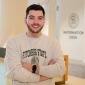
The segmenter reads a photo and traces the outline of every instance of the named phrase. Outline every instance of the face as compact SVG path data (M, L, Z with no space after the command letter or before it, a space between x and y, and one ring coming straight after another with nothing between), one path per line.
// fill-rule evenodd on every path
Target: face
M29 12L29 16L28 14L27 19L25 19L26 24L30 32L35 33L39 33L43 27L44 25L45 20L43 14L43 12L39 10L40 11L36 10L38 11L32 10L30 10Z

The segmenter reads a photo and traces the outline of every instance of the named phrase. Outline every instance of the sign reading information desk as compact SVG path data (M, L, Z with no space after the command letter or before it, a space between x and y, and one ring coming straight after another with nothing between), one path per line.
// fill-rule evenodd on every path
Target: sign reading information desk
M62 0L62 4L63 2L62 7L61 20L60 25L58 31L59 29L59 38L61 43L62 49L64 53L64 54L68 54L70 59L79 60L83 61L85 59L84 56L85 58L84 54L85 56L84 48L85 50L84 45L85 41L84 37L85 39L84 35L85 36L84 21L84 0L64 0L64 1Z

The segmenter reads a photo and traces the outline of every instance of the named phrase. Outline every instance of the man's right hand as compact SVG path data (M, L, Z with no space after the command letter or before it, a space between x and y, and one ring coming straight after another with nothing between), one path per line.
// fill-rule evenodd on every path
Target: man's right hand
M55 60L51 60L48 64L48 65L52 65L56 63L56 61Z
M44 81L49 79L49 78L44 76L40 76L40 81Z

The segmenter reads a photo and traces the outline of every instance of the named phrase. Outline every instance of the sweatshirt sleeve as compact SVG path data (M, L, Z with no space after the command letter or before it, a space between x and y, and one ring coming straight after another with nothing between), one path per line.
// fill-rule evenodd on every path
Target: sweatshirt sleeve
M7 77L13 79L11 80L15 80L21 82L39 82L40 78L40 76L36 74L34 74L23 68L21 64L21 55L19 51L20 51L20 49L16 42L15 38L12 38L7 41L6 50L5 63L6 71L6 75Z
M57 60L55 61L57 62L53 65L41 66L40 65L40 69L39 74L50 78L61 76L63 76L65 74L66 68L64 59L62 51L60 47L60 45L58 41L53 40L52 45L52 49L51 47L52 51L52 54L51 59Z

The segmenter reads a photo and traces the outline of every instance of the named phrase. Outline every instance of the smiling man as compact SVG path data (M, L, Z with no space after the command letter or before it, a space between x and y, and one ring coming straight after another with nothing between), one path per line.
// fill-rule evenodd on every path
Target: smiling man
M6 76L11 79L12 79L12 85L55 85L55 82L52 81L52 78L58 76L63 76L65 72L65 64L62 51L61 50L60 45L57 39L51 38L41 33L41 31L44 25L45 21L45 12L42 6L37 4L33 4L29 6L26 11L25 23L26 23L28 30L27 32L12 38L7 41L6 50L5 62L6 70Z

